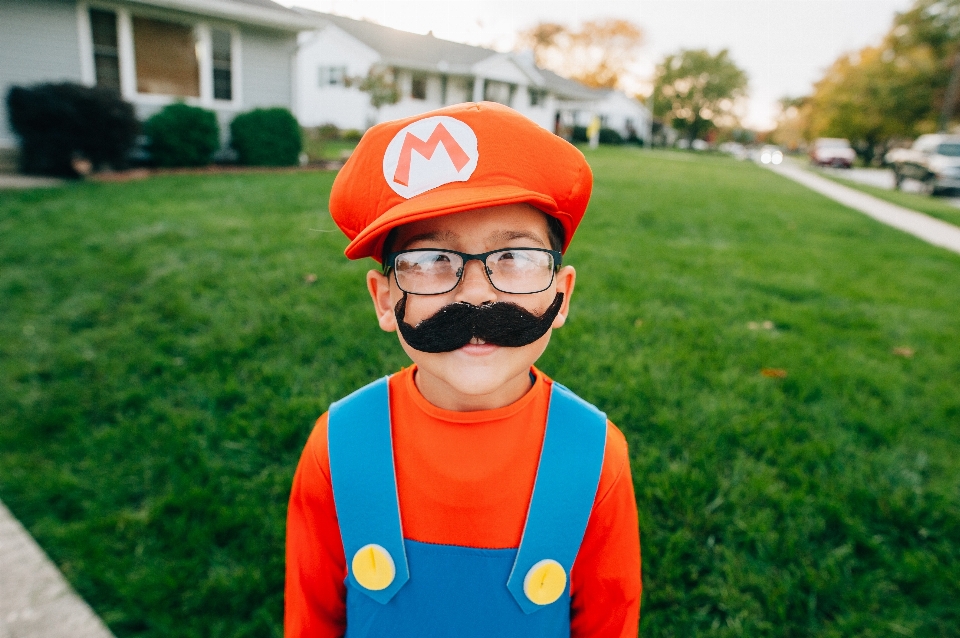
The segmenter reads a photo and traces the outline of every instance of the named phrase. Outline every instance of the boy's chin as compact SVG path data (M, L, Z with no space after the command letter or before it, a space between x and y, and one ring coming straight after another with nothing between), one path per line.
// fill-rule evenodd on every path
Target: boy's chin
M530 368L539 358L547 347L552 330L533 343L519 347L506 347L487 344L468 344L460 349L443 353L427 353L416 350L400 339L402 347L422 372L436 378L456 392L466 396L481 396L495 393L505 385L515 380L518 375L527 374Z

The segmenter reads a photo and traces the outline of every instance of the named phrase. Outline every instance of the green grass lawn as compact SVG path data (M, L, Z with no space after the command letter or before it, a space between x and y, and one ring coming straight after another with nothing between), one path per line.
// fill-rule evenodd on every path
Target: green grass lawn
M855 189L906 208L930 215L956 225L960 226L960 209L939 197L933 197L921 194L884 189L864 184L824 171L816 171L822 176Z
M723 158L623 148L587 151L596 175L595 198L567 257L580 273L572 315L539 364L544 370L608 412L628 437L641 523L645 586L641 634L646 637L733 636L960 636L960 257L868 220L760 167ZM363 286L367 263L349 263L341 254L346 244L326 212L331 173L170 176L126 184L90 184L0 196L0 495L118 636L266 636L281 633L284 517L293 468L315 418L336 398L407 363L393 335L379 332ZM762 375L763 368L786 371L782 379Z

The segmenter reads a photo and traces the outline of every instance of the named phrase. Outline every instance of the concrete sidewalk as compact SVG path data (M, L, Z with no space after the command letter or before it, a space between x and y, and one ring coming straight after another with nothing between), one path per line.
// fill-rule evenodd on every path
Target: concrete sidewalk
M929 243L960 254L960 228L951 224L918 212L901 207L824 178L794 165L785 163L778 166L770 166L771 170L885 224L913 235Z
M4 505L0 502L0 638L113 638L112 634L87 604L75 593L54 564Z

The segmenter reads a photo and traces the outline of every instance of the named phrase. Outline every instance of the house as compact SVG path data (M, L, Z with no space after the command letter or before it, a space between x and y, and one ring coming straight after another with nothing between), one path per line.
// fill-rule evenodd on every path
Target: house
M650 114L643 105L619 92L592 89L537 67L530 53L507 53L402 31L365 21L297 8L304 16L314 20L315 30L301 34L297 66L297 102L295 111L302 126L333 124L342 129L365 129L377 122L414 115L459 102L488 100L508 105L549 130L560 133L575 125L586 125L596 113L605 125L616 129L626 138L632 133L645 140L649 126ZM397 86L400 100L377 109L371 106L369 96L356 85L371 72L385 73Z
M0 6L0 89L4 99L0 109L0 149L15 149L17 140L8 126L5 98L11 86L66 81L111 88L134 105L139 117L144 118L177 99L216 111L224 132L235 113L257 107L281 106L293 109L295 104L294 72L298 33L315 25L294 11L267 0L4 0Z

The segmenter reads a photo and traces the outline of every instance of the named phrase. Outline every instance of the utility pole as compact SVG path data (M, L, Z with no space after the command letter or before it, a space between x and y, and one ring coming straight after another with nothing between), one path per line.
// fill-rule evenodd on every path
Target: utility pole
M950 123L960 90L960 53L956 53L953 60L951 77L946 92L938 128L940 132L944 133L948 131Z

